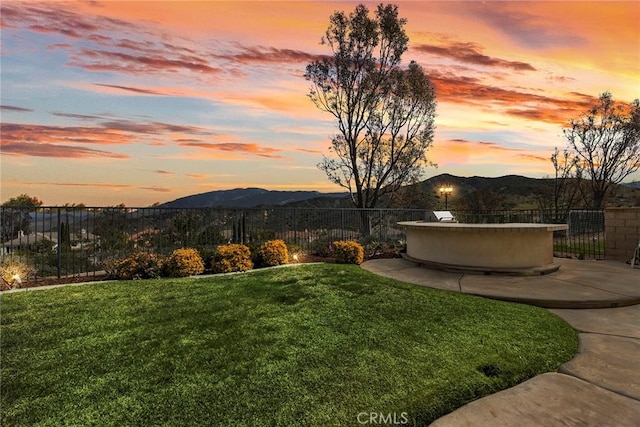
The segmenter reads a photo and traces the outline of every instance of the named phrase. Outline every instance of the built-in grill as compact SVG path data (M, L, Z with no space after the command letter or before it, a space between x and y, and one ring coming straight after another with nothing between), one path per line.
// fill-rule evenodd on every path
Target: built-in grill
M426 210L425 215L424 222L458 222L450 211L440 211Z

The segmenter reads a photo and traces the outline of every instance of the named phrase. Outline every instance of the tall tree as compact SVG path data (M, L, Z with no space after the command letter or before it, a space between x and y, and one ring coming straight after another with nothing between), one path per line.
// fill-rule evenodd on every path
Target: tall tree
M41 200L34 196L33 197L26 194L22 194L11 198L5 202L4 202L2 206L9 207L37 208L43 205L43 203Z
M406 19L398 17L398 6L379 4L372 18L366 5L359 4L348 17L344 12L337 12L332 15L322 43L330 48L332 55L310 63L307 67L305 77L312 85L308 96L320 110L330 113L335 119L338 132L331 140L331 157L325 156L318 167L326 173L330 181L348 190L356 208L374 208L382 195L395 191L404 184L415 182L421 175L423 166L431 164L425 155L433 141L435 109L436 105L434 87L419 65L412 61L407 68L400 68L401 58L408 46L408 38L404 29Z
M24 194L10 198L1 205L5 209L0 209L0 240L5 241L15 238L21 230L25 234L29 234L31 221L30 211L39 208L43 203L40 199Z
M627 105L615 102L610 92L604 92L598 99L596 104L588 112L578 119L571 120L568 126L563 131L568 143L568 148L573 151L578 158L588 182L590 192L592 196L592 208L597 209L603 208L607 196L615 195L616 186L628 176L640 168L640 100L637 99Z

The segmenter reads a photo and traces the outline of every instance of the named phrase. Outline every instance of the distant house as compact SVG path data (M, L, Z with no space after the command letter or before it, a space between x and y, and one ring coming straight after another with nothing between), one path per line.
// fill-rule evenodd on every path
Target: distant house
M21 250L35 250L38 243L45 241L50 242L52 250L57 251L58 243L57 232L40 232L25 234L19 230L18 236L10 241L3 242L0 254L9 254ZM71 235L69 245L71 250L77 250L94 248L99 247L100 240L100 236L87 232L84 228L79 232Z
M152 246L152 242L156 240L161 233L159 229L147 228L129 235L129 241L133 243L133 247L137 249L147 248Z
M22 230L20 230L17 237L11 240L2 243L1 252L2 255L8 254L24 249L34 249L35 245L40 242L46 241L51 243L53 247L57 246L57 238L53 238L53 234L39 232L28 234L24 234Z
M98 247L100 240L99 236L88 232L86 229L82 229L81 232L73 234L71 237L71 250L77 250ZM57 248L57 245L54 247Z

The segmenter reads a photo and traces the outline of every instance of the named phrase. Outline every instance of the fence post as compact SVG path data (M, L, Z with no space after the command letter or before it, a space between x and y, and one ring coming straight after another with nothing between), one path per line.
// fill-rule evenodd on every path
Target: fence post
M244 244L245 244L246 225L245 215L244 211L241 216L241 243Z
M61 246L62 236L61 213L61 209L59 206L57 209L57 267L57 278L60 279L61 277L61 268L62 258L61 254L62 250Z
M298 240L297 231L297 221L298 209L296 206L294 209L293 219L294 225L294 242L297 246L299 244Z

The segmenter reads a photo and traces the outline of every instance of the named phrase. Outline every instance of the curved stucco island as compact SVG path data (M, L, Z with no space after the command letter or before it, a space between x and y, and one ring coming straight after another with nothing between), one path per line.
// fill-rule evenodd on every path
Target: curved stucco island
M537 275L550 273L557 270L561 266L553 261L553 232L569 229L567 224L509 223L501 224L475 224L411 221L397 223L407 230L407 251L405 258L427 266L449 270L469 272L527 275Z

